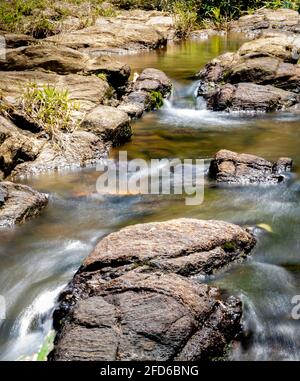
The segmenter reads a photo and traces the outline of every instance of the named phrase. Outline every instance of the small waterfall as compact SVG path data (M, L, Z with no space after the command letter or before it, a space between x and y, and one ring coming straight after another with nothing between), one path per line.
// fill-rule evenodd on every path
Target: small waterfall
M36 298L19 316L12 327L10 334L10 339L5 353L1 354L1 360L9 360L21 357L24 353L31 353L32 355L36 353L38 349L37 343L42 342L44 337L47 335L50 330L52 325L52 321L51 319L56 300L59 294L65 286L65 285L56 288L50 291L46 291L37 296Z
M162 109L162 116L159 121L164 124L170 124L182 127L207 128L214 128L226 126L227 128L236 124L241 125L241 120L235 120L234 116L220 112L213 112L207 109L206 101L203 97L199 97L198 94L199 80L189 85L183 85L176 82L173 85L173 90L168 100L164 100L164 106Z

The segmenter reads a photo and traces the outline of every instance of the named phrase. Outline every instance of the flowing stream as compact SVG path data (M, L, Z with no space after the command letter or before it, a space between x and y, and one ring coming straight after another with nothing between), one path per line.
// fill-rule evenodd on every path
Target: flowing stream
M291 319L292 298L300 293L300 166L300 131L299 126L300 114L276 113L266 115L213 113L207 110L204 101L195 97L198 82L191 78L207 61L226 51L235 51L242 42L233 36L229 38L216 36L208 40L187 42L179 45L171 45L165 50L120 58L140 72L144 67L155 67L165 71L175 84L173 94L161 110L146 115L140 120L133 123L134 136L131 142L119 149L127 151L129 159L138 158L149 160L153 158L202 158L208 161L218 150L222 148L259 155L271 160L284 156L292 157L296 164L288 184L275 187L252 187L248 188L218 187L206 180L204 203L197 206L186 206L182 196L100 195L96 194L96 181L99 175L94 167L45 175L29 179L25 183L50 194L50 204L39 217L13 229L0 232L0 294L5 298L7 305L7 318L0 323L0 360L13 360L32 356L38 349L51 327L51 314L58 294L99 240L104 236L126 225L182 217L190 217L208 219L221 219L242 225L254 227L258 236L258 245L246 263L233 266L230 270L210 279L210 283L242 298L245 306L244 319L245 338L231 349L230 357L234 360L300 360L300 321ZM268 231L258 228L260 224L269 225ZM115 149L110 155L116 159L119 150Z

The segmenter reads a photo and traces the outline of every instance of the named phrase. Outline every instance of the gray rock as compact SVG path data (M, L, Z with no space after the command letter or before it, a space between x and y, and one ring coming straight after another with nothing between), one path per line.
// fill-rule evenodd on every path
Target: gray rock
M220 150L215 156L211 163L209 171L210 177L220 183L237 184L245 185L254 184L278 184L284 182L286 177L286 173L291 171L292 165L292 159L288 158L280 158L276 163L272 163L260 157L247 154L240 154L226 150Z
M189 219L179 219L165 222L131 226L110 235L103 239L84 263L60 297L59 305L54 315L54 322L57 333L54 350L50 356L50 360L202 360L223 355L226 346L240 332L241 304L237 298L222 297L219 291L191 278L196 275L207 275L223 269L233 262L243 260L254 246L255 240L251 234L236 225L220 221L205 221Z
M43 208L45 208L48 202L48 195L40 193L27 186L4 181L0 183L0 228L7 228L24 222L28 219L38 215Z

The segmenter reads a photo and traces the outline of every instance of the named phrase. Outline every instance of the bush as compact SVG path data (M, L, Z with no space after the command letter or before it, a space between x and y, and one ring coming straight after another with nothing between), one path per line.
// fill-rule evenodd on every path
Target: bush
M79 110L79 105L70 100L69 94L67 90L59 90L48 85L43 85L40 89L36 83L28 83L24 91L21 96L20 103L21 112L23 113L24 117L38 125L48 136L51 140L59 144L60 140L60 135L62 131L73 132L77 125L77 124L72 117L73 112Z
M182 38L187 38L194 29L197 23L198 16L195 10L194 6L194 2L184 1L176 1L173 3L172 12L174 20L175 29L175 33L177 37Z

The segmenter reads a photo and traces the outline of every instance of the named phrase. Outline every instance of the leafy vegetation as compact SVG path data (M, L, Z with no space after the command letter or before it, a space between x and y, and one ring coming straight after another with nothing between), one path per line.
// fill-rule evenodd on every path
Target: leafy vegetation
M70 132L74 131L77 126L77 122L72 117L73 113L79 109L79 105L72 101L67 90L59 90L48 85L44 85L40 87L35 83L28 83L23 92L20 98L20 107L24 117L35 122L47 135L54 143L60 144L61 140L61 133L64 131Z
M64 22L70 15L77 18L81 21L77 26L78 29L93 25L99 16L110 17L114 17L118 14L116 7L123 9L139 8L148 10L155 9L170 12L172 13L175 21L176 31L177 36L182 38L187 37L190 32L199 24L212 23L219 28L225 27L227 22L248 13L252 13L257 9L264 7L275 9L280 8L287 8L300 11L300 0L155 0L151 1L145 0L111 0L112 5L102 0L66 0L62 1L54 0L2 0L0 3L0 30L23 33L31 35L37 38L43 38L60 32L64 30Z
M157 109L161 108L163 105L163 98L162 94L158 91L151 91L150 94L152 102L154 108Z
M81 22L78 28L93 25L98 16L113 17L117 15L116 11L110 4L104 4L104 0L66 0L62 1L40 0L2 0L0 3L0 30L29 34L36 38L42 38L59 33L63 30L63 23L66 18L70 16L79 18Z
M193 30L194 30L197 23L198 15L192 2L187 1L175 1L172 8L172 12L174 20L176 36L180 38L184 38L188 37Z
M196 25L194 12L197 14L197 19L198 23L211 23L220 28L226 26L227 22L248 13L252 13L256 10L263 7L275 9L282 8L287 8L299 11L300 9L300 0L272 0L268 1L264 0L185 0L155 0L151 2L144 0L113 0L114 4L121 8L128 9L132 8L155 9L173 12L175 19L180 20L179 25L179 32L182 28L182 25L188 25L187 31L189 30L191 25L192 24ZM187 15L182 15L184 11Z
M46 337L37 354L36 362L37 361L47 361L47 357L53 348L53 344L55 336L55 333L52 329Z

